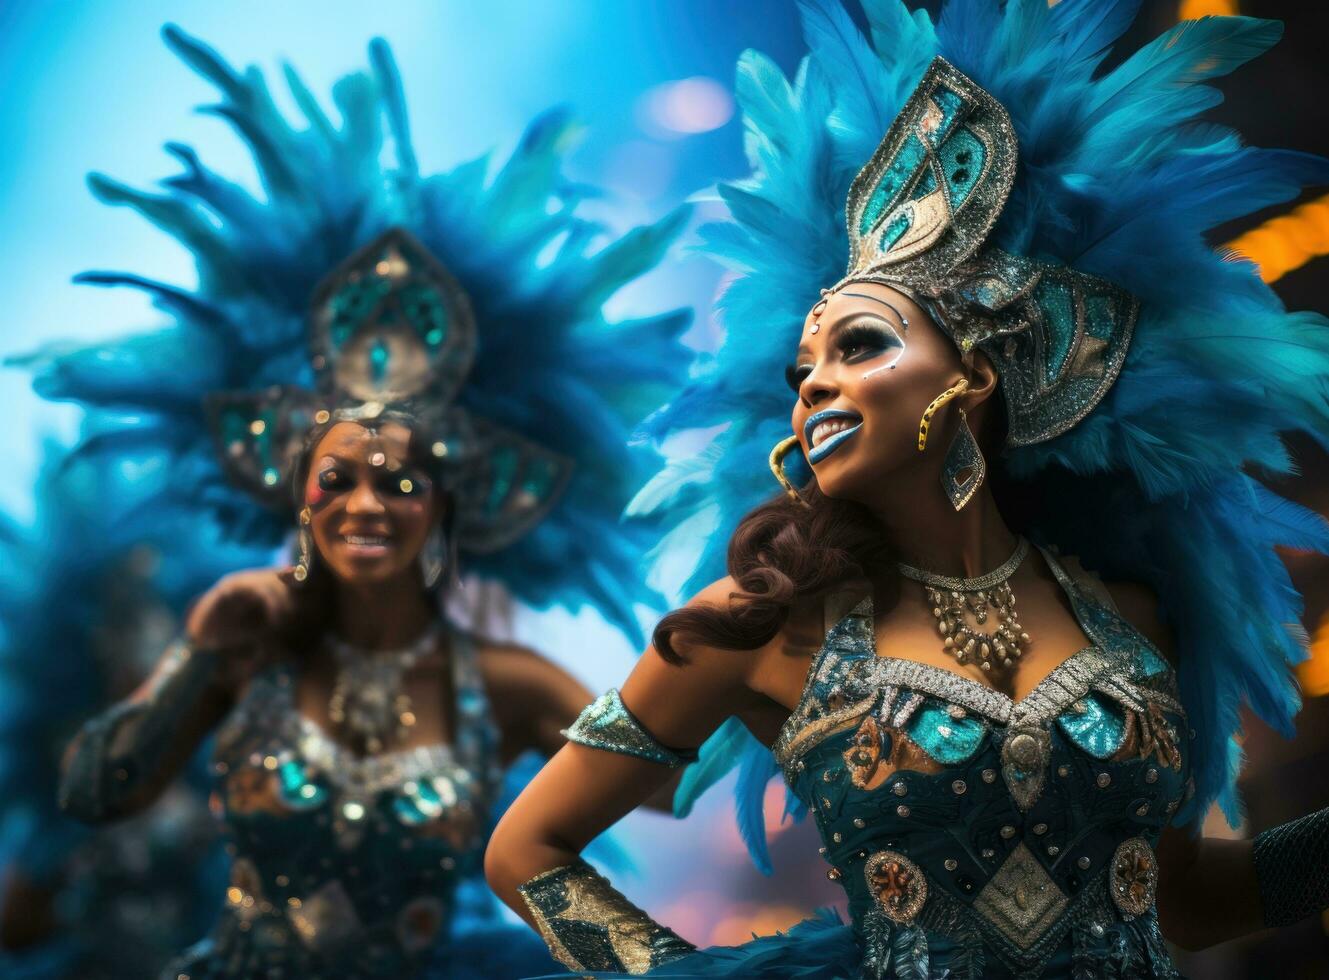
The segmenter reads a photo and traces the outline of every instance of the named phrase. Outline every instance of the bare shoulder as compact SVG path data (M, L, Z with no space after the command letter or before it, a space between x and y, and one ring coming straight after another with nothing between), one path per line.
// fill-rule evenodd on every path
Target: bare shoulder
M1087 570L1076 556L1059 556L1058 561L1076 582L1112 607L1120 616L1141 633L1171 660L1174 647L1173 637L1161 617L1159 600L1153 589L1139 583L1120 581L1105 581L1097 574Z
M560 684L571 679L570 675L561 667L537 651L525 645L509 641L497 641L473 636L472 640L481 674L490 689L531 688L542 689L551 684Z
M1110 582L1103 584L1111 596L1121 617L1141 633L1170 660L1173 659L1174 643L1171 633L1161 616L1159 599L1153 590L1139 583L1125 582Z

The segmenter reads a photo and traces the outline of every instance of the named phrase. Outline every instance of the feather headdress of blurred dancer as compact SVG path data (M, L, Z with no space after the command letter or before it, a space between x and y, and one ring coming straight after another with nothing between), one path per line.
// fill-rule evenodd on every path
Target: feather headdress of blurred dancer
M187 145L167 144L184 169L155 194L94 174L89 183L101 201L130 206L191 251L198 269L198 287L189 289L122 272L85 272L78 282L143 289L171 321L168 326L82 347L50 346L17 360L33 368L38 392L120 415L79 447L79 454L134 454L170 476L144 506L159 514L181 510L219 521L239 542L277 544L291 527L290 479L304 434L313 423L404 410L428 424L444 486L457 490L454 532L465 570L535 607L594 605L631 638L641 638L633 604L654 601L652 592L629 585L652 538L649 527L620 523L622 507L655 463L651 450L627 447L631 426L685 376L689 357L676 340L690 318L686 310L609 323L602 309L610 295L657 264L687 218L683 209L617 238L576 212L589 191L562 172L575 127L561 110L537 118L504 162L484 156L439 174L422 174L413 149L399 75L385 42L370 45L372 72L347 75L332 90L340 121L333 122L289 66L285 79L304 119L297 127L281 116L259 71L237 72L203 44L168 26L165 41L187 64L218 88L221 101L204 109L230 123L252 154L263 192L259 197L208 169Z

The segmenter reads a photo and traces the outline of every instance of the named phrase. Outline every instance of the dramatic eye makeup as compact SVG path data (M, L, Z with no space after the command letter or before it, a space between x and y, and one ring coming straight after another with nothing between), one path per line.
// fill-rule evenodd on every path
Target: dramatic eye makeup
M904 349L904 341L893 325L876 318L866 318L835 326L828 340L844 363L852 365L871 361L887 353L893 353L890 363L880 366L884 368L892 365ZM786 382L797 395L801 385L813 368L813 364L809 362L799 362L785 367Z
M812 365L808 363L787 365L785 369L785 380L789 387L797 394L803 381L812 369Z
M875 357L892 349L903 350L905 344L893 327L879 320L871 319L853 322L837 330L834 336L834 343L846 363L857 363Z

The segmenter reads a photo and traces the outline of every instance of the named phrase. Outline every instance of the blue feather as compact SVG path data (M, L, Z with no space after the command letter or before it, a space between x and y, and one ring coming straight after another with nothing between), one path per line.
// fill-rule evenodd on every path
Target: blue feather
M764 874L769 875L773 873L767 840L764 807L765 789L778 772L772 753L754 739L744 748L738 764L739 774L735 789L736 815L739 833L756 867Z

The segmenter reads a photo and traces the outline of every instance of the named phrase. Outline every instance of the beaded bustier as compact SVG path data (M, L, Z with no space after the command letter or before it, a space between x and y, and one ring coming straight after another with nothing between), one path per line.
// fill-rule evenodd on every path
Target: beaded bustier
M423 965L451 922L457 881L479 873L499 781L497 737L471 643L455 635L452 644L456 698L455 740L449 745L440 744L362 757L339 745L319 726L298 713L294 700L295 676L285 665L258 676L219 734L214 762L218 778L213 807L225 821L234 862L222 914L213 934L169 974L196 977L374 978L411 976Z
M1190 791L1186 757L1187 724L1170 668L1153 647L1088 588L1074 581L1049 554L1048 560L1091 644L1066 660L1024 698L1017 701L956 673L926 664L876 656L872 604L865 599L832 627L810 667L803 694L774 747L790 788L815 816L831 878L842 884L864 953L866 976L1034 976L1096 969L1110 961L1121 976L1175 976L1157 928L1153 904L1158 872L1152 846Z

